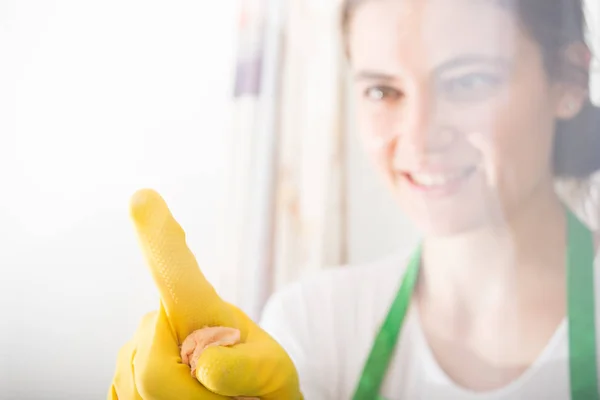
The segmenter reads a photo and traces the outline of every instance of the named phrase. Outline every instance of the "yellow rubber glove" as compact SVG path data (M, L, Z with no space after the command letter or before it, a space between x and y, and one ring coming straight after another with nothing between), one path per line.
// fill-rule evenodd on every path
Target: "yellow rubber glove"
M302 399L297 372L290 358L280 345L240 310L222 300L202 274L192 253L187 246L184 232L172 216L164 200L153 190L143 190L136 193L132 199L131 212L145 257L161 297L161 304L159 310L144 317L132 341L125 345L119 352L116 371L108 396L108 400L219 400L238 397L257 397L261 399L294 400ZM209 347L202 351L196 363L196 376L192 377L190 367L182 362L180 347L186 337L199 329L218 326L239 329L240 343L229 347L221 346Z

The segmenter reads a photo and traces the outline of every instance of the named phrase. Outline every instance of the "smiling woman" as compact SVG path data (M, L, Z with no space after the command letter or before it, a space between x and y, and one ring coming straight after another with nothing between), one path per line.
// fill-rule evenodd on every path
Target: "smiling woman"
M477 207L484 213L489 202L480 201L480 196L491 195L501 201L495 208L511 209L542 180L550 181L553 174L585 177L600 166L596 151L600 146L600 137L594 129L600 114L587 97L589 53L583 42L583 16L580 2L566 1L503 2L502 7L479 1L466 7L457 7L457 2L430 2L421 7L354 0L347 3L343 23L347 38L347 52L351 60L360 101L359 119L366 141L375 150L385 150L395 138L409 145L397 147L393 158L384 153L379 162L388 174L406 207L421 208L422 220L437 219L432 205L420 201L422 193L437 197L470 176L474 184L465 188L465 196L475 200L463 220L467 229L477 218ZM452 146L452 154L444 159L418 150L427 146L434 149ZM477 168L497 186L494 194L483 189L482 174L475 174ZM404 181L421 190L415 199L410 189L404 197L401 191L407 187ZM409 32L419 32L419 40L408 41ZM550 157L554 157L554 172L546 168ZM489 144L493 142L486 155L479 147ZM438 185L446 177L451 185ZM440 208L439 213L447 215L448 209Z
M597 398L595 332L571 315L576 304L589 311L583 320L594 319L593 286L593 263L589 233L573 218L567 217L553 186L556 178L585 178L600 167L599 110L591 104L588 90L590 53L584 41L583 4L575 0L479 2L465 0L416 2L349 0L343 3L343 32L354 83L359 131L368 151L406 214L424 233L423 246L404 270L402 260L393 259L298 287L272 303L309 315L335 315L333 327L354 332L327 341L331 332L313 327L307 337L319 337L323 346L306 337L302 353L295 352L304 390L323 399L320 382L337 382L337 389L327 391L328 398L373 398L379 393L401 399ZM288 320L285 328L268 312L264 322L283 344L297 349L298 335L288 338L296 325ZM320 302L299 298L313 291L332 301L326 312ZM313 364L309 354L331 354L328 362ZM579 282L574 278L573 264L590 275ZM404 282L386 318L385 313L396 292L395 278ZM591 346L580 350L574 345L578 334ZM579 351L589 363L584 367L573 358ZM357 315L341 317L342 309L355 311ZM390 347L388 338L399 338L396 347ZM567 254L580 254L580 260L568 259ZM582 300L572 295L587 292ZM379 339L388 344L378 348ZM358 300L343 295L353 293ZM362 350L348 354L349 348Z
M590 53L584 41L584 23L582 2L570 0L485 2L461 1L396 2L348 0L343 11L343 27L346 37L346 52L351 61L359 104L358 117L363 137L405 212L425 233L420 281L413 297L420 312L420 326L433 363L444 376L442 388L431 388L422 366L407 359L398 370L415 372L423 381L413 389L398 388L406 398L465 398L486 393L508 398L551 398L567 398L568 388L559 386L560 379L547 380L563 366L541 367L537 379L524 379L535 370L529 366L557 356L547 347L548 337L559 338L567 302L563 301L566 289L559 279L564 252L547 249L566 240L571 250L575 244L565 234L563 213L553 183L556 177L585 178L600 167L600 110L591 104L588 92ZM547 290L553 287L552 306L534 314L536 291L526 283L535 275ZM505 339L491 338L488 329L493 326ZM597 397L595 375L590 393ZM371 359L363 372L369 376ZM574 398L577 383L573 381L571 389ZM577 375L571 359L571 376ZM510 310L509 317L496 317ZM403 331L409 337L410 326Z

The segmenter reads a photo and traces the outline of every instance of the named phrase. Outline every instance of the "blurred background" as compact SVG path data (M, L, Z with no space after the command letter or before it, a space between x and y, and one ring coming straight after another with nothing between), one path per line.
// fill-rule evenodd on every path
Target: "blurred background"
M338 30L338 1L310 0L242 0L198 1L106 0L99 2L68 0L0 0L0 270L0 399L104 399L113 374L117 350L131 337L142 315L157 308L158 297L138 247L128 212L129 197L139 188L152 187L162 194L187 233L188 243L207 276L226 300L235 302L256 319L269 295L283 285L324 268L333 268L368 261L414 243L415 231L402 217L370 164L355 133ZM592 37L598 38L600 2L588 1ZM596 73L593 84L594 98L599 99L600 83Z

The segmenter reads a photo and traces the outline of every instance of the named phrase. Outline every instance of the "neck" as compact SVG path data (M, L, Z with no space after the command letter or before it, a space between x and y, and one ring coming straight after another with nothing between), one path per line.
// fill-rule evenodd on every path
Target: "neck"
M491 225L459 235L450 237L432 237L425 240L423 248L423 268L418 290L420 301L432 302L453 313L459 310L472 316L516 305L515 301L523 302L530 298L539 299L543 292L559 290L564 287L564 261L566 237L565 233L566 225L563 208L554 191L550 188L513 213L501 224Z

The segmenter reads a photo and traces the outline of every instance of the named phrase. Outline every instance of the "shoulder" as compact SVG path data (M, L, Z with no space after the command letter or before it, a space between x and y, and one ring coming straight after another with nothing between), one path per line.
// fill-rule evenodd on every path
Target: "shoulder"
M557 181L556 186L558 193L565 202L579 218L588 225L591 229L596 231L600 230L600 170L585 179L561 179Z
M273 295L265 307L260 325L268 333L285 349L292 359L298 371L305 398L337 399L345 388L344 371L352 358L361 359L353 353L361 351L358 343L363 336L370 338L384 316L400 282L406 258L401 252L374 262L359 265L338 267L322 271L284 288Z
M346 265L320 271L287 286L273 294L267 303L263 312L263 320L268 319L271 314L279 312L307 312L319 309L320 314L328 309L332 311L341 307L345 308L359 301L368 301L375 293L378 297L390 291L394 294L403 272L409 253L405 252L397 252L372 262L355 265Z

